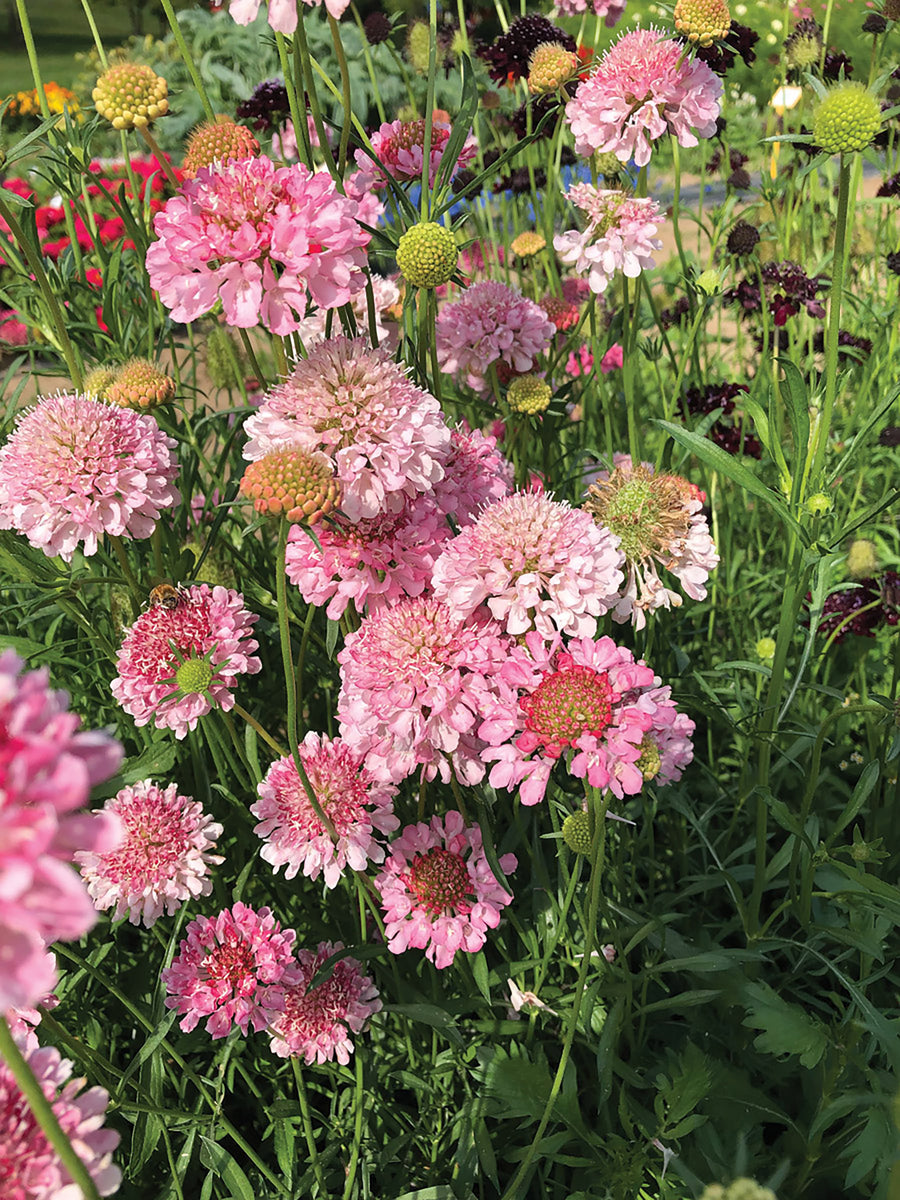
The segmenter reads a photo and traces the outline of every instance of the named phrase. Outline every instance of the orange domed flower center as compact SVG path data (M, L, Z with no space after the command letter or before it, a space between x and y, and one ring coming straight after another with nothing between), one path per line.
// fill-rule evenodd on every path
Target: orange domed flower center
M601 736L611 722L613 701L616 695L605 672L599 672L589 667L566 663L561 669L544 678L532 694L520 698L520 706L526 718L526 729L517 739L516 746L527 754L541 747L544 754L557 759L565 748L573 745L584 735Z
M469 913L472 906L470 898L474 896L474 889L464 860L460 855L435 846L426 853L413 859L405 882L419 904L433 916L449 911L459 914Z

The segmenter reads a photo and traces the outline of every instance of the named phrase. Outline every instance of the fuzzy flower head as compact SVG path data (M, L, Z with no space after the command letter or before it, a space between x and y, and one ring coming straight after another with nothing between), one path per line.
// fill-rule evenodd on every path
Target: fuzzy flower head
M250 158L259 153L259 143L248 128L235 122L227 116L220 114L216 118L198 125L190 134L185 153L182 169L185 177L189 179L194 177L200 169L212 166L217 163Z
M405 598L422 595L430 586L432 569L442 547L452 535L444 513L431 497L422 495L408 501L400 511L362 519L354 524L340 517L318 530L315 541L303 531L291 529L286 554L286 574L307 602L319 606L327 604L326 616L338 621L351 601L358 613L372 612Z
M148 779L121 789L104 807L105 812L113 814L123 826L124 838L114 850L101 854L84 850L74 855L97 910L115 908L113 920L128 916L131 923L151 927L162 914L173 915L184 901L211 893L210 867L225 861L212 851L224 828L203 811L200 803L179 793L175 783L163 789Z
M261 820L254 830L265 843L260 856L276 870L285 866L285 879L293 879L300 870L313 881L323 874L326 888L334 888L346 868L363 872L369 862L381 863L385 855L378 836L395 831L400 822L393 814L393 798L397 789L388 783L377 783L363 765L362 756L343 742L309 732L300 747L300 756L318 803L333 826L338 839L334 841L310 801L292 758L284 757L273 764L258 787L259 799L249 810Z
M398 182L420 182L423 175L426 120L418 119L410 121L397 120L384 123L371 137L372 148L379 162L375 163L363 150L356 150L355 157L361 172L360 182L366 187L385 188L389 176ZM432 119L429 165L429 188L435 187L439 167L451 133L450 121ZM464 143L453 169L453 173L468 166L477 152L477 141L470 133Z
M302 164L280 167L263 155L200 169L154 218L155 242L148 248L146 260L150 281L176 322L188 322L206 314L221 300L227 324L245 329L262 325L279 336L298 330L309 300L326 309L344 306L365 284L366 248L370 235L359 226L357 202L339 194L327 172L312 173Z
M162 511L173 508L181 498L174 482L179 468L172 452L176 441L162 432L152 414L140 414L75 393L46 397L19 417L13 434L0 451L0 529L14 529L49 556L58 555L69 562L79 545L87 556L96 554L100 535L142 539L151 536Z
M308 985L326 961L344 948L342 943L321 942L316 951L305 949L297 951L299 981L285 989L284 1009L272 1020L268 1030L273 1052L279 1056L302 1058L307 1065L335 1061L346 1066L354 1049L351 1034L361 1033L372 1015L383 1007L378 992L371 978L363 974L362 964L351 957L343 957L336 962L327 978L310 990Z
M97 916L82 880L70 866L75 848L102 853L113 849L121 833L118 821L110 814L85 812L91 788L114 774L122 760L122 747L102 732L79 732L80 719L68 710L68 696L48 689L46 669L22 674L23 663L11 650L0 655L0 1013L13 1006L31 1006L52 990L56 978L54 960L46 946L53 941L78 939L94 925Z
M56 1047L40 1047L34 1033L24 1028L13 1032L16 1044L65 1133L101 1196L113 1195L121 1183L121 1171L112 1163L112 1154L120 1141L118 1132L104 1128L109 1093L99 1087L83 1090L85 1079L72 1079L72 1062L62 1059ZM25 1096L20 1090L9 1067L0 1058L0 1179L4 1200L80 1200L83 1191L74 1182L40 1127Z
M267 7L267 16L270 27L275 31L291 37L296 31L298 19L298 0L269 0ZM260 6L260 0L229 0L229 14L239 25L248 25L257 17ZM349 4L349 0L324 0L324 6L329 16L339 21ZM323 0L302 0L309 7L323 7Z
M242 595L230 589L202 584L180 589L178 602L173 606L153 603L127 631L117 659L118 675L110 687L115 698L140 726L153 722L157 728L171 728L181 740L214 705L227 712L234 706L233 690L240 675L259 673L262 664L254 655L258 643L250 636L257 617L244 609Z
M475 737L479 716L493 689L492 680L507 655L507 641L494 621L466 621L436 599L421 596L378 611L366 618L338 655L342 684L338 702L342 738L366 755L366 766L377 778L397 782L422 767L427 779L439 774L448 782L451 762L458 778L468 784L478 783L484 772L480 757L483 744Z
M684 148L698 145L698 137L712 137L715 133L723 84L705 63L685 57L683 44L651 28L627 32L604 55L596 71L582 83L566 107L566 117L574 134L576 152L588 158L595 152L613 152L622 163L632 158L640 168L650 162L651 142L670 131Z
M590 11L595 15L604 19L605 25L609 28L614 27L622 17L627 5L627 0L554 0L554 14L568 16L577 16Z
M537 356L547 349L556 330L542 308L515 289L493 280L471 285L460 299L443 306L436 322L437 355L442 371L455 376L459 382L479 392L487 391L486 373L492 364L505 364L514 373L524 373L533 370Z
M441 970L451 964L457 951L476 953L485 943L487 930L498 926L502 910L514 897L499 885L492 872L483 849L481 829L477 825L467 826L460 812L450 810L444 818L433 816L430 822L407 826L390 847L390 854L381 873L375 878L375 885L381 893L389 951L399 954L409 948L424 949L428 960ZM504 875L516 869L516 856L508 853L498 860Z
M555 762L564 759L569 773L597 788L608 789L617 797L639 793L647 779L656 778L659 784L678 778L691 753L689 738L694 724L677 713L669 692L643 662L605 636L596 641L585 638L564 643L558 636L547 641L537 633L530 633L513 648L501 671L500 699L478 731L489 744L483 759L494 764L489 777L491 786L519 791L522 804L533 805L541 802Z
M507 496L513 491L513 466L497 448L497 439L478 430L470 430L463 425L451 431L451 446L444 463L444 478L435 485L434 497L443 513L452 518L458 527L471 524L482 507Z
M299 447L289 447L284 449L274 450L248 465L241 479L239 489L242 495L252 500L257 513L277 518L282 516L292 524L316 524L339 503L341 495L340 483L334 476L332 462L327 456L317 451L309 452Z
M299 360L291 374L267 395L259 409L245 421L248 438L243 457L255 461L271 451L294 445L309 451L320 451L331 459L343 489L342 510L351 522L401 510L406 499L431 490L444 476L442 461L450 446L450 434L436 399L411 382L404 367L393 361L385 348L372 349L365 340L340 337L317 343L306 358Z
M618 270L630 279L655 266L652 253L662 248L662 242L655 236L661 217L659 205L652 199L632 198L617 190L598 190L590 184L575 184L566 195L568 199L588 214L588 224L583 234L572 229L554 237L554 245L563 263L571 264L576 271L586 275L591 290L597 295L604 292Z
M651 466L643 463L634 468L629 455L616 456L614 471L600 473L595 484L590 486L584 508L598 523L618 536L627 562L627 582L625 590L613 612L614 619L620 622L631 620L636 629L644 628L647 611L681 606L681 595L664 585L657 570L658 563L676 576L689 597L698 601L706 597L705 582L719 560L702 507L705 496L698 488L679 476L655 474Z
M492 616L509 634L518 635L535 628L547 637L558 631L585 637L595 632L597 618L614 606L624 577L620 568L625 560L614 536L592 523L585 513L536 492L519 492L485 508L473 525L462 530L444 549L433 570L434 593L456 616L467 617L486 604Z
M275 1014L283 1010L285 988L298 981L299 975L292 948L297 934L291 929L284 930L267 907L256 911L239 902L212 918L201 916L190 923L171 965L160 973L167 990L166 1007L183 1015L179 1028L188 1033L205 1017L207 1031L215 1039L227 1036L235 1025L246 1036L250 1025L256 1033L265 1028Z

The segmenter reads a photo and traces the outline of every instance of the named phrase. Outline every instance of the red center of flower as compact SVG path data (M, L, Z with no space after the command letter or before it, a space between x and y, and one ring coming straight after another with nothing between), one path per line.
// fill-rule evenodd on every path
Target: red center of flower
M517 746L527 753L541 747L547 757L558 758L565 748L572 745L585 733L599 738L611 722L614 691L605 672L598 672L589 667L572 664L546 677L531 694L521 697L519 702L526 719L526 730L517 740Z
M474 889L465 862L460 855L435 846L424 855L417 856L412 862L405 882L420 906L424 908L434 917L450 910L462 915L470 912L472 905L468 898L474 895Z
M231 941L214 949L203 959L202 968L207 979L212 983L229 986L236 994L244 990L245 981L249 979L254 980L256 966L252 949L245 941Z

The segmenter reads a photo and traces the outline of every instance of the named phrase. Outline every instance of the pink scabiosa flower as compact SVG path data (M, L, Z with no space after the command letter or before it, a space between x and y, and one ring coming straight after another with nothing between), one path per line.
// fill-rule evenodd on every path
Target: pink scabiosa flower
M659 205L652 199L632 198L617 190L598 190L590 184L582 183L573 186L567 194L569 200L588 214L589 222L584 232L568 230L554 238L554 246L563 262L586 274L590 288L596 294L604 293L617 270L629 278L634 278L656 265L651 253L662 248L662 242L653 236L657 231L660 215Z
M235 705L232 691L240 675L260 672L261 662L254 654L258 644L250 635L257 616L245 610L240 593L220 586L202 584L181 588L177 605L152 604L127 630L117 658L118 674L110 687L115 698L134 719L138 727L153 722L157 728L171 728L181 740L214 705L227 712Z
M350 956L338 960L327 978L309 991L309 984L326 960L344 948L342 943L321 942L316 951L302 949L297 952L300 979L285 990L284 1009L273 1018L268 1030L273 1052L282 1057L301 1057L307 1065L335 1061L346 1066L354 1049L351 1034L361 1033L372 1015L382 1009L382 1002L371 978L364 975L361 964Z
M73 393L45 397L19 417L13 434L0 451L0 529L14 529L49 556L58 555L69 562L80 544L85 555L95 555L101 534L140 539L151 536L161 512L174 507L181 499L174 482L179 467L171 452L176 440L163 433L154 417Z
M574 135L576 152L588 158L595 153L614 153L622 163L632 158L640 168L650 162L651 142L670 131L685 148L698 145L698 136L708 138L715 133L723 84L706 63L686 56L681 42L665 37L662 32L651 28L625 33L604 55L596 71L580 85L566 107L566 117Z
M274 31L290 36L296 32L298 19L298 0L268 0L268 23ZM229 0L229 13L238 24L248 25L257 17L260 6L260 0ZM349 0L324 0L324 5L328 14L336 20L340 19L349 4ZM322 7L323 0L302 0L309 7Z
M624 577L620 568L625 560L615 537L593 525L587 514L545 494L522 491L488 506L444 548L433 569L434 596L460 617L467 617L486 604L493 618L514 637L534 628L547 637L558 631L583 637L594 633L598 617L614 606Z
M448 783L451 764L458 778L468 785L478 783L485 773L480 755L484 744L474 735L485 705L493 690L493 679L507 655L507 641L495 621L465 621L432 597L405 600L366 617L338 655L342 684L337 705L343 739L366 755L365 765L377 778L398 782L422 766L427 779L439 774Z
M595 642L586 637L565 643L557 637L547 641L535 632L526 634L523 645L515 645L501 671L501 682L511 690L498 690L499 701L478 730L489 746L482 757L493 764L489 779L493 787L518 790L522 804L531 806L542 801L553 766L565 754L569 773L600 789L608 789L617 797L639 793L644 783L642 754L656 754L661 761L665 730L672 731L677 715L669 694L648 666L605 636ZM680 749L672 744L672 760L666 763L675 779ZM687 733L682 722L675 737Z
M424 162L424 143L426 124L424 119L386 122L371 136L372 149L380 163L375 163L363 150L356 150L355 156L360 172L360 182L367 187L385 188L389 176L399 182L421 181ZM450 137L451 127L449 121L433 119L430 147L429 168L429 187L434 187L442 158ZM463 146L453 169L453 173L467 166L477 153L477 139L470 133Z
M483 850L481 829L477 825L467 826L460 812L451 810L444 818L433 816L430 822L407 826L390 845L390 854L374 885L381 892L389 950L397 955L409 948L424 949L428 960L441 970L451 964L458 950L475 954L485 943L487 929L497 927L502 909L514 899L495 879ZM505 875L513 871L518 863L514 854L505 854L498 862Z
M179 793L175 783L163 789L148 779L122 789L104 805L104 811L113 814L123 826L124 837L116 848L104 854L83 850L74 855L97 910L115 908L113 919L118 920L127 915L131 923L151 927L162 914L173 915L185 900L211 893L210 867L225 860L212 852L224 828L203 811L200 803Z
M600 368L602 374L608 374L617 369L622 369L624 362L624 350L621 344L617 343L613 343L605 353L601 359Z
M344 305L365 286L366 246L371 236L357 223L357 204L338 193L328 173L311 173L302 163L279 168L266 155L201 169L154 218L155 240L145 256L150 282L176 321L189 322L209 312L221 299L227 324L245 329L261 324L279 336L296 331L305 315L308 297L324 309Z
M419 596L430 587L432 569L443 545L452 535L444 514L429 496L420 496L406 503L399 512L385 514L353 523L339 518L317 532L315 541L303 528L291 528L286 554L286 574L307 602L320 606L327 603L326 615L333 620L339 620L351 600L358 613L371 612L404 598Z
M575 378L589 375L593 369L594 361L593 354L586 343L580 346L577 352L571 352L568 357L565 368L567 374Z
M15 1042L78 1157L88 1172L101 1196L113 1195L121 1183L121 1171L112 1163L112 1154L121 1139L115 1130L103 1128L109 1097L105 1089L93 1088L83 1091L85 1079L72 1078L72 1062L62 1059L56 1047L41 1047L32 1031L20 1031L13 1033ZM41 1129L24 1094L20 1090L9 1067L0 1058L0 1171L4 1200L79 1200L82 1194Z
M626 560L627 583L612 615L617 622L631 621L636 629L644 628L647 611L681 606L682 595L663 584L658 572L657 563L676 576L688 596L698 601L706 598L705 580L720 561L702 510L705 495L694 485L676 475L656 475L651 465L643 463L634 468L629 455L616 455L613 472L601 471L589 489L584 508L600 525L617 535Z
M444 477L443 461L450 447L450 434L436 399L410 382L405 367L393 361L385 348L372 349L365 339L339 337L318 343L282 383L269 392L261 406L244 424L250 439L244 447L244 457L252 461L290 445L324 453L333 461L343 492L341 509L352 522L401 510L406 499L430 490Z
M300 870L313 881L323 874L326 888L334 888L346 868L364 872L368 862L382 863L385 854L377 835L391 833L400 825L393 813L394 786L376 781L363 765L363 757L343 741L308 732L298 750L319 805L334 826L336 843L311 804L292 757L283 757L272 764L257 790L260 798L249 810L261 821L253 831L266 842L260 856L276 870L285 866L285 879L293 879Z
M267 1027L274 1015L283 1010L285 988L299 981L299 973L292 949L296 937L295 930L283 929L267 907L256 911L239 902L212 918L201 916L191 922L170 966L160 973L167 990L166 1007L184 1015L179 1028L188 1033L205 1017L207 1030L213 1039L226 1037L235 1025L246 1036L249 1027L258 1032Z
M514 478L512 465L497 448L497 438L477 430L470 430L463 423L451 432L451 446L444 463L444 477L434 487L434 498L443 513L452 518L459 527L471 524L482 507L507 496L512 492Z
M503 364L514 373L524 373L533 369L536 357L548 348L556 330L542 308L515 289L495 281L486 281L470 286L461 298L443 306L436 322L437 355L441 369L475 391L485 392L488 386L486 376L491 364Z
M55 960L46 947L53 941L78 939L95 924L97 916L82 880L71 865L76 847L104 853L114 847L122 830L113 815L84 811L92 787L113 775L123 759L120 745L101 732L79 732L79 716L68 711L67 694L48 690L46 669L22 674L23 662L10 650L0 655L0 1013L13 1006L28 1007L40 1001L55 986Z
M554 0L554 15L575 16L590 11L595 15L604 19L605 25L609 28L614 27L622 17L627 5L627 0Z

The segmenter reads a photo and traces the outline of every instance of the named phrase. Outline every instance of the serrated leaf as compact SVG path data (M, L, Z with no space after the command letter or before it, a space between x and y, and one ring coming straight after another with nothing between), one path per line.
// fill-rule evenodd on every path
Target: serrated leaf
M810 1016L799 1006L785 1001L767 983L751 982L744 986L744 1003L750 1012L742 1023L747 1028L762 1030L754 1039L754 1045L760 1052L771 1054L779 1058L798 1055L801 1064L808 1069L814 1068L824 1055L828 1045L827 1033L821 1022Z

